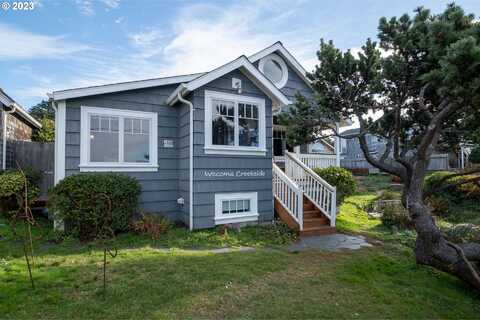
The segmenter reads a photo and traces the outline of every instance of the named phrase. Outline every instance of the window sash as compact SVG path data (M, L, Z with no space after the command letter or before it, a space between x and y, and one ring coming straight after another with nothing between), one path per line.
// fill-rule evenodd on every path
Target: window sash
M109 168L115 171L122 171L122 168L132 168L132 170L142 171L143 167L149 171L156 170L158 161L157 152L157 113L149 112L103 108L81 106L81 130L80 153L80 167L81 171L104 171ZM118 119L118 128L114 128L115 133L118 133L118 162L99 162L91 161L91 143L90 139L91 131L92 117L99 117L99 119ZM125 162L125 134L129 134L125 130L125 119L132 119L139 120L140 131L130 134L144 135L148 136L148 162ZM101 124L99 120L99 129ZM111 129L110 123L108 128Z
M211 138L210 144L213 146L232 147L260 148L262 138L260 133L262 129L261 127L262 123L260 120L260 107L257 103L238 101L240 100L212 98L210 102L211 108L210 128ZM222 144L213 144L215 134L213 122L215 117L229 118L233 117L228 112L226 114L222 114L222 112L217 112L217 103L233 104L234 108L233 116L234 119L234 145ZM259 139L258 139L257 146L248 146L240 145L240 119L256 121Z

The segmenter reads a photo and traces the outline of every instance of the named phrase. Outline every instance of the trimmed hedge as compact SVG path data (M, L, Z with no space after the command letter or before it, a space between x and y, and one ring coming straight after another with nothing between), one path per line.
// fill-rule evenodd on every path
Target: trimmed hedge
M346 197L352 195L356 192L357 185L352 173L348 170L343 168L337 167L329 167L327 168L314 168L313 171L330 184L337 188L337 201L340 202Z
M61 181L50 191L49 206L49 210L55 213L55 217L64 220L66 224L66 232L78 237L84 241L93 240L98 236L99 226L108 223L110 228L114 232L124 231L128 230L131 217L136 213L138 205L138 199L140 194L141 188L137 180L131 177L123 175L111 173L100 173L96 174L81 174L69 176ZM111 218L104 215L111 213Z

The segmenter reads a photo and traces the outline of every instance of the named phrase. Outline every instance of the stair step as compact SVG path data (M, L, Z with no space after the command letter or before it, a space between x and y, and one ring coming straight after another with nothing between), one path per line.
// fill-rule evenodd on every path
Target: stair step
M322 216L321 212L317 209L315 210L304 210L304 215L303 213L304 218L309 217L320 217Z
M308 228L320 226L328 226L329 224L329 220L325 217L317 217L315 218L306 218L303 220L304 224L304 228Z
M335 227L327 226L316 226L318 227L314 227L304 228L301 232L300 230L300 235L303 236L323 235L333 234L336 233L336 229Z

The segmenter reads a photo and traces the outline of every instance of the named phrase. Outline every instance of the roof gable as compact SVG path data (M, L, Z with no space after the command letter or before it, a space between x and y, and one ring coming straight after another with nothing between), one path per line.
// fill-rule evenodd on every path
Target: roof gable
M178 101L178 96L186 94L234 70L239 69L256 85L269 96L269 97L283 105L287 105L291 103L287 97L269 80L244 56L240 56L240 57L193 80L187 83L183 83L167 98L167 104L172 105Z
M250 56L248 59L253 63L273 53L277 53L281 55L285 59L287 63L308 86L311 86L311 83L307 76L307 71L303 67L294 57L282 44L281 42L277 42L272 45Z

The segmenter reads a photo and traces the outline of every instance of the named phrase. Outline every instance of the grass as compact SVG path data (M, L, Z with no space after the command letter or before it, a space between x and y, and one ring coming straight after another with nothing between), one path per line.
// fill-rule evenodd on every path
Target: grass
M347 198L340 208L337 226L342 232L365 235L375 243L375 247L334 253L320 251L288 252L279 245L290 242L290 237L277 228L251 227L221 235L217 229L194 232L176 228L171 230L155 243L147 237L129 233L120 235L115 242L120 254L114 259L109 259L107 275L108 281L107 297L104 302L101 293L101 278L102 252L98 248L69 239L57 244L53 242L56 238L47 225L34 229L36 258L34 272L37 289L33 292L30 288L20 243L12 236L4 221L0 219L0 318L31 319L86 319L150 318L159 319L224 318L235 319L278 318L282 319L301 318L356 318L360 319L383 318L413 318L417 319L448 318L477 319L480 312L480 296L455 278L427 267L417 265L410 247L414 235L408 232L394 232L382 226L379 220L368 217L365 208L376 196L374 182L387 183L383 176L367 179L364 192ZM247 245L257 247L253 252L234 251L227 253L215 253L207 249L229 246L238 247Z

